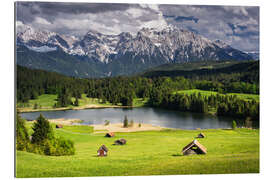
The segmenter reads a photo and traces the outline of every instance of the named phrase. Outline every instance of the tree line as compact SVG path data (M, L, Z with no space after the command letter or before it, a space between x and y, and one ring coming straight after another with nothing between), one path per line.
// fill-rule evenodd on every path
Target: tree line
M204 97L200 95L181 95L177 94L173 95L173 93L180 90L197 89L215 91L224 94L233 92L238 93L242 93L259 94L259 81L247 81L248 78L242 80L229 74L224 75L220 74L213 76L209 75L208 78L202 79L199 75L198 77L186 78L182 76L172 77L157 77L149 78L140 76L104 78L83 79L79 78L69 77L52 72L48 72L43 70L32 70L21 66L17 66L17 102L26 103L31 99L36 99L39 95L46 94L58 94L57 101L54 107L63 107L71 105L78 105L78 101L83 93L92 98L98 98L103 103L109 102L115 105L120 104L124 106L132 106L134 98L140 98L149 99L149 106L177 109L183 111L199 112L204 113L208 111L209 107L213 107L217 109L217 114L244 117L248 116L257 117L259 104L252 101L245 101L241 100L236 97L225 96L215 95L217 96ZM70 101L73 96L76 100L74 102ZM251 112L248 113L243 111Z

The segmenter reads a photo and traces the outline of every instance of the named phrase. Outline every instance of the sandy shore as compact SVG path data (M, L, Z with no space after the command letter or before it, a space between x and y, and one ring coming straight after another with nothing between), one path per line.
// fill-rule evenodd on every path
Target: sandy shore
M98 133L113 132L128 132L147 131L154 131L152 130L158 131L166 128L158 126L156 126L149 124L141 124L140 128L139 125L139 123L134 123L132 127L123 128L123 123L113 123L105 126L104 124L85 125L86 126L90 126L94 127L94 133ZM78 119L68 119L60 118L58 119L48 119L50 123L65 125L73 125L73 123L79 123L83 122L82 120Z
M74 123L80 123L83 121L79 119L67 119L61 118L59 119L48 119L50 123L60 124L65 125L72 125Z
M145 131L156 130L158 131L164 129L163 127L155 126L154 126L150 124L141 124L141 126L140 128L138 123L134 123L133 127L124 128L123 125L123 123L117 123L113 124L110 124L106 126L104 124L90 125L93 126L95 131L99 131L95 133L113 132L128 132Z

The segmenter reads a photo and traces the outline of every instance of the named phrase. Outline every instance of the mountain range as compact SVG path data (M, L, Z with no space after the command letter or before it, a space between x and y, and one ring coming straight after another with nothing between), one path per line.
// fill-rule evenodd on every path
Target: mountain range
M41 69L58 72L69 76L84 77L104 77L122 75L128 75L141 72L147 69L164 64L173 63L179 63L199 61L212 61L233 60L237 61L254 59L247 53L238 50L219 40L212 41L202 36L189 31L178 28L170 25L162 30L158 30L153 28L143 28L135 34L127 32L123 32L117 35L108 35L92 30L88 31L84 36L80 37L70 36L38 29L26 25L17 29L16 40L17 49L16 50L16 58L17 64L35 69Z

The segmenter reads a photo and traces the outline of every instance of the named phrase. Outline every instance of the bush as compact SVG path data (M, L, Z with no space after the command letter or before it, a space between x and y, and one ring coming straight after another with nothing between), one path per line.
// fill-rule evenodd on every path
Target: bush
M125 116L123 124L123 127L126 128L128 127L128 120L127 116Z
M40 114L40 115L37 119L32 128L34 131L32 135L32 142L30 142L29 137L27 133L27 130L24 125L24 121L17 115L16 141L16 148L19 150L26 150L26 151L35 153L43 155L59 156L66 155L74 155L75 153L75 149L74 144L71 140L67 140L60 137L55 137L53 131L52 127L50 125L49 121L42 116L42 114Z
M134 123L134 121L132 119L129 124L129 127L133 127Z
M236 121L233 120L232 123L232 129L236 129L237 128L237 124Z
M109 120L105 120L105 126L109 125L110 123L110 121Z
M29 137L27 130L25 126L25 120L20 117L18 113L17 112L16 121L16 149L19 150L27 150L29 147L30 142Z
M72 141L63 139L64 138L56 138L52 140L46 140L44 143L44 147L43 151L45 155L57 156L66 155L73 155L75 154L75 150L74 143Z

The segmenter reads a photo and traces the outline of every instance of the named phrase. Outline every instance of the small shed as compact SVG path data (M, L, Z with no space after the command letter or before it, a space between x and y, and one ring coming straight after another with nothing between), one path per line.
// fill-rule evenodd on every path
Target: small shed
M205 138L206 137L205 134L201 133L199 134L198 134L197 138Z
M108 150L108 148L104 145L103 145L98 149L97 153L99 153L96 155L101 156L104 157L102 156L107 156Z
M207 149L201 144L196 140L193 140L193 141L183 148L182 152L184 155L199 154L205 154L207 153Z
M124 139L121 139L117 140L113 143L116 145L122 145L126 144L126 140Z
M114 137L116 135L112 132L108 132L110 133L106 133L105 137Z
M58 124L57 123L56 128L63 128L63 125L62 124Z

